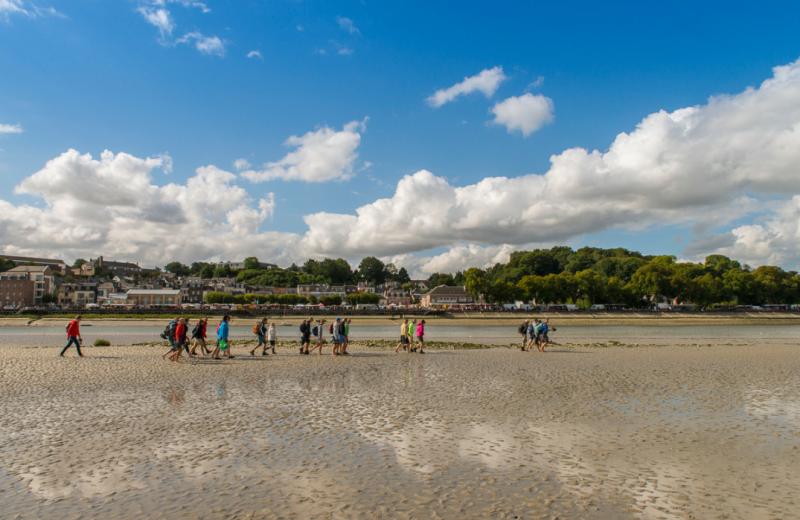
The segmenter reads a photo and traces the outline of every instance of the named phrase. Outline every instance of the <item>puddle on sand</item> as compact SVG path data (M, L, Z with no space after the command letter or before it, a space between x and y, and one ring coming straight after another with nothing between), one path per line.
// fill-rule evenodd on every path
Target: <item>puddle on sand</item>
M4 517L41 518L83 517L324 518L717 518L788 517L794 510L792 501L798 480L797 426L792 419L764 428L764 415L790 414L798 394L787 389L785 376L799 367L792 359L737 352L735 361L707 351L588 351L582 356L554 353L540 356L512 351L440 352L419 356L385 353L339 359L282 355L265 359L246 358L215 364L199 361L177 367L154 358L152 349L111 349L109 359L90 359L78 366L35 354L8 364L14 353L0 348L0 364L9 371L0 383L0 440L3 458L0 505ZM760 393L766 388L781 388L777 396Z

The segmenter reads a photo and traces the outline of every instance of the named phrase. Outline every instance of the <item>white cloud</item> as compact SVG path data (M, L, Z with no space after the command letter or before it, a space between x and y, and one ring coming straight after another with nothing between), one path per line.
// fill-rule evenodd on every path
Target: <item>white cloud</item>
M237 176L213 166L202 167L184 184L169 184L159 187L152 183L151 170L166 166L165 157L140 159L124 153L102 152L100 160L70 150L45 164L43 169L27 178L15 189L15 193L39 196L47 203L44 209L26 205L14 206L0 199L0 238L6 254L53 254L65 258L85 257L104 253L110 257L144 262L148 265L162 265L173 258L188 261L214 257L239 258L243 247L261 257L284 262L288 260L282 248L292 249L297 235L272 232L259 232L259 227L274 214L276 200L271 192L254 204L245 190L233 184Z
M301 137L292 136L283 144L298 148L279 161L265 164L262 171L243 170L241 176L253 182L261 182L274 179L301 180L308 182L321 182L333 180L345 180L353 176L354 164L358 156L356 150L360 144L361 136L359 132L364 132L367 118L362 121L353 121L344 125L343 130L338 132L326 126L307 133Z
M28 16L31 16L31 13L25 9L24 9L22 0L0 0L0 14L7 18L11 14L20 14Z
M263 59L263 58L259 50L252 50L247 54L247 58L256 58Z
M489 112L495 115L494 123L506 126L509 133L520 130L525 138L545 124L552 122L554 105L551 99L541 95L526 94L518 97L511 97L501 102L497 102Z
M619 134L606 153L573 148L551 157L551 169L543 175L487 178L475 184L459 187L424 170L401 179L393 196L358 208L355 215L319 213L304 217L310 229L303 239L305 249L319 255L347 252L354 256L373 254L385 256L414 252L466 242L493 245L559 242L617 227L640 231L652 225L720 226L762 208L771 196L800 193L800 62L774 68L774 78L734 96L715 96L705 105L648 115L631 134ZM792 243L793 210L788 211L783 230L778 222L734 230L737 241L773 251ZM795 253L793 262L800 263L800 254Z
M147 22L156 27L159 31L162 39L172 35L172 32L175 26L174 21L168 10L161 8L157 9L147 6L141 6L138 9Z
M431 107L439 107L455 99L459 96L468 94L477 91L481 92L488 98L492 97L502 82L507 79L501 66L497 66L491 69L486 69L482 71L477 75L470 77L465 77L463 81L448 88L438 90L426 100Z
M238 171L246 170L250 168L251 167L251 163L247 160L243 158L242 158L235 160L233 164L234 168Z
M343 46L337 50L337 54L342 55L351 55L353 54L353 50L345 46Z
M527 88L529 89L536 88L540 87L544 82L545 78L542 76L538 76L538 77L535 81L530 83Z
M17 133L22 133L23 131L19 124L14 125L6 124L0 124L0 135L6 134Z
M207 37L196 31L185 34L182 38L178 39L176 43L190 43L194 42L194 45L197 50L204 54L224 57L226 52L225 45L227 42L216 36L211 37Z
M0 201L0 239L6 254L61 254L68 258L99 254L154 263L177 259L183 261L222 256L240 257L242 244L260 258L270 258L283 265L309 257L340 256L355 260L367 255L392 258L416 272L445 271L502 261L512 248L564 242L613 228L644 230L651 226L670 225L717 229L756 211L767 217L692 244L691 255L720 252L756 265L770 262L793 268L800 265L800 62L774 68L774 77L737 95L712 97L707 104L646 116L631 133L619 134L606 152L572 148L553 156L546 174L488 178L460 187L425 170L403 177L392 196L358 207L354 214L316 213L303 217L309 229L304 235L258 231L275 211L274 196L267 195L256 203L235 183L236 176L212 166L202 167L183 185L154 186L150 171L166 165L165 157L139 159L126 154L103 153L100 162L72 150L54 159L19 185L15 192L44 198L45 209ZM338 132L326 126L286 142L297 149L261 172L245 171L241 175L257 182L277 178L316 181L346 178L353 174L363 122L351 122ZM449 251L423 259L408 254L447 247Z
M6 20L10 20L10 15L19 15L26 16L30 18L34 18L48 16L55 16L65 18L67 17L52 7L42 8L32 3L21 0L0 0L0 17Z
M354 24L353 20L345 17L337 16L336 20L340 27L341 28L349 32L349 34L361 34L358 28Z

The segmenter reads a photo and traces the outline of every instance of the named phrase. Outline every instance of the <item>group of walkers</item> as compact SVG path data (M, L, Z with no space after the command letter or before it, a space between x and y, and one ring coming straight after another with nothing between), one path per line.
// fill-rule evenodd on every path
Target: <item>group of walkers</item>
M395 350L396 354L402 346L406 353L416 353L419 348L419 354L424 354L424 333L425 321L423 318L418 324L415 318L410 324L408 319L405 319L401 326L400 341ZM417 339L416 347L414 341L414 335Z
M190 320L187 318L175 317L160 336L170 341L171 349L163 354L162 358L178 363L183 353L190 357L197 357L197 348L200 347L202 354L212 359L233 358L228 340L230 316L224 315L216 330L216 345L212 350L206 343L208 318L199 318L189 334ZM327 343L324 333L330 334L332 346L331 356L348 355L349 338L351 319L347 318L338 318L325 328L326 320L321 318L317 323L313 318L304 319L300 326L300 355L308 355L316 349L319 355L323 355L323 346ZM548 333L557 330L548 326L548 319L534 321L526 320L517 328L522 338L521 351L532 351L534 345L539 352L544 352L549 342ZM401 325L399 342L395 350L396 354L402 347L406 353L417 353L424 354L424 342L425 320L419 322L415 319L410 323L406 318ZM274 355L277 341L276 323L269 323L266 317L254 326L253 332L257 337L257 345L249 352L252 357L257 349L262 346L261 356L266 356L269 349ZM60 353L62 357L71 345L75 345L79 356L83 357L80 347L82 343L79 326L83 316L79 315L67 325L68 343Z
M545 352L545 347L549 344L548 332L551 330L555 332L556 328L550 329L548 323L548 319L541 321L535 318L532 323L527 319L519 326L518 331L522 338L521 351L531 351L535 345L539 352Z
M299 353L302 355L308 355L317 348L319 356L323 354L323 346L328 342L325 340L326 324L326 319L320 319L317 323L313 318L309 318L301 323L299 327L300 333L300 346ZM348 355L347 348L349 344L350 325L352 320L349 318L342 319L338 317L327 327L327 332L331 337L332 351L331 356ZM312 337L314 345L311 347Z
M228 358L234 358L230 351L230 347L228 343L229 325L230 317L225 315L216 330L217 342L214 349L209 348L206 343L208 318L199 319L191 332L191 339L189 334L190 319L186 318L175 317L167 326L161 337L168 340L171 346L170 350L162 355L162 359L168 359L174 362L179 362L183 352L189 357L197 357L196 349L200 346L202 354L218 360L222 358L219 353Z

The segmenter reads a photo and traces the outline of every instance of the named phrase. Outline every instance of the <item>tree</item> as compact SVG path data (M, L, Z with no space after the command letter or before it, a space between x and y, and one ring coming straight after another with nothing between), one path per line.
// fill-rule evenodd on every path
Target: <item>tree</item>
M512 302L516 299L517 293L517 289L515 285L506 281L498 280L488 286L484 294L484 299L490 303L501 303Z
M215 269L213 265L209 264L205 264L198 273L201 278L205 279L209 279L213 277L214 275Z
M0 258L0 272L4 272L14 268L14 264L12 261L2 258Z
M71 269L80 269L80 267L89 262L86 260L81 258L77 258L79 259L76 259L71 267L73 268Z
M165 271L175 274L179 276L187 276L191 274L191 269L187 266L179 262L175 261L174 262L168 263L165 267Z
M726 300L726 289L723 280L707 272L704 276L695 278L691 292L691 298L693 303L708 307L716 303L722 302Z
M733 297L739 305L752 305L760 303L758 299L759 297L759 284L754 274L740 269L729 269L723 276L723 281L728 291Z
M752 272L759 285L759 295L762 301L759 303L783 303L792 298L792 276L776 266L760 266Z
M361 261L358 268L360 275L365 280L377 285L384 283L386 276L384 263L378 259L372 256L363 258Z
M656 304L660 296L669 296L673 293L673 289L670 283L670 279L674 273L674 269L669 265L661 262L655 262L646 265L637 270L631 278L632 287L641 295L648 295L652 296L651 302Z
M317 264L317 274L333 285L345 285L354 281L353 272L349 263L341 258L336 259L325 259ZM303 269L305 272L307 262Z
M527 254L520 258L518 266L521 271L521 276L534 274L540 276L544 276L548 274L556 274L561 272L558 260L547 250L536 250Z
M554 282L556 282L558 290L559 300L563 301L571 300L576 303L580 294L579 283L575 276L570 271L564 271L555 276Z
M319 298L319 302L326 306L337 306L341 305L343 300L340 295L331 295L329 296L323 296Z
M231 268L227 263L221 266L217 266L214 270L213 274L213 278L223 278L230 277L231 273Z
M398 272L397 275L397 281L403 284L409 283L411 279L405 267L401 267Z
M590 269L586 269L577 273L575 276L580 293L587 298L592 304L596 303L599 298L602 298L603 289L605 284L599 274Z
M257 257L247 257L244 261L244 270L257 270L261 268L261 266Z
M464 275L465 281L465 288L468 293L472 295L475 300L477 301L480 295L486 291L487 284L486 273L482 270L478 268L469 268Z
M313 295L309 295L308 298L309 304L315 305L319 303L319 302L316 296L312 294Z
M517 285L518 293L523 300L535 302L536 304L545 303L541 300L540 293L541 290L544 285L544 278L536 275L528 275L523 277ZM468 276L470 270L467 270Z

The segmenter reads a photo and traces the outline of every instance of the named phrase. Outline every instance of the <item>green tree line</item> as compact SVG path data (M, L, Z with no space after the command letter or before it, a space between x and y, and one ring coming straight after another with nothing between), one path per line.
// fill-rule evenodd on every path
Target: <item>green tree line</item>
M768 304L792 304L800 301L800 277L794 272L787 272L776 266L762 266L754 269L722 255L711 255L702 263L677 263L674 256L650 256L620 248L608 249L585 247L575 251L568 247L560 246L554 248L513 252L507 264L497 264L488 269L470 268L463 274L467 291L474 295L482 294L487 302L497 303L518 300L533 301L539 304L572 303L585 307L598 303L614 303L637 307L660 303L662 299L684 301L707 307L718 304L741 305Z

